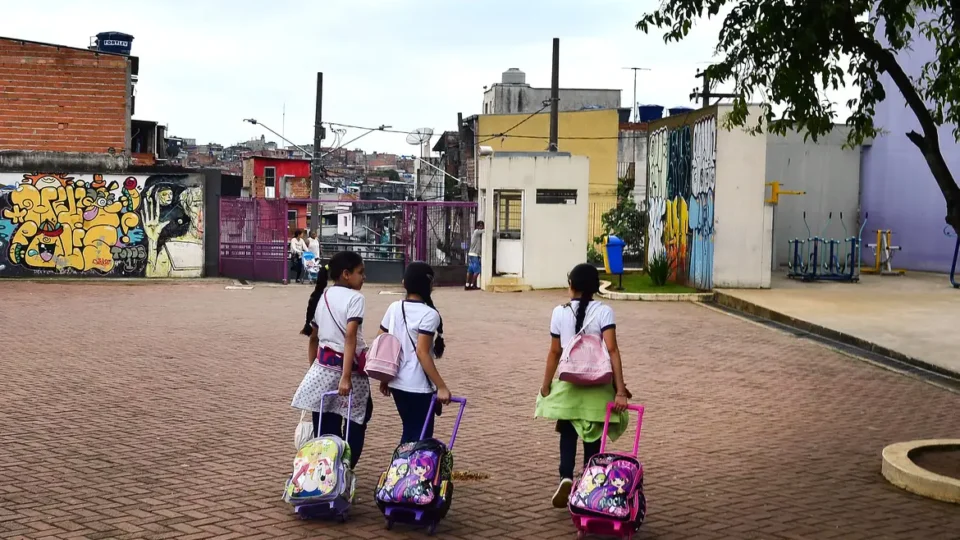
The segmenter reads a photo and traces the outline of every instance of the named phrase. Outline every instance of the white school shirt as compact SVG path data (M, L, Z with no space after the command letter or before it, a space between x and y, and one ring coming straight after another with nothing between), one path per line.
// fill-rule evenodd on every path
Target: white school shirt
M320 251L321 247L318 239L310 238L307 241L307 250L314 254L316 258L320 258Z
M569 304L565 304L555 308L552 315L550 329L551 336L560 339L561 347L565 348L576 334L576 313L579 307L579 300L572 300ZM601 302L591 300L587 307L586 315L584 320L585 326L583 331L585 334L600 335L606 330L616 327L613 309L609 306Z
M298 254L302 255L305 249L305 244L302 239L296 238L291 238L289 246L290 252L293 254Z
M326 302L323 296L319 299L313 322L316 327L320 349L326 347L342 354L344 350L345 333L347 322L356 321L360 324L357 334L357 340L356 355L367 348L363 335L363 329L362 325L365 311L365 301L363 295L358 291L343 286L335 285L325 290Z
M436 389L423 370L416 352L416 343L420 334L434 336L440 324L440 316L438 312L421 301L395 301L387 310L381 323L381 329L392 334L400 340L402 349L401 361L397 375L389 384L390 388L413 393L434 393ZM404 311L406 315L406 325L404 321Z

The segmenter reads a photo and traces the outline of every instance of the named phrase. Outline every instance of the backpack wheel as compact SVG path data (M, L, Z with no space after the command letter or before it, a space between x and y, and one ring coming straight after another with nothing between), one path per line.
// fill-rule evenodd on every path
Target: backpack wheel
M433 536L436 532L437 524L438 526L437 522L434 522L429 525L428 530L428 534L429 536Z
M580 531L577 531L577 539L580 540L584 540L586 537L586 532L582 530L578 530Z
M388 518L386 521L386 528L387 530L391 530L393 528L394 524L394 520Z

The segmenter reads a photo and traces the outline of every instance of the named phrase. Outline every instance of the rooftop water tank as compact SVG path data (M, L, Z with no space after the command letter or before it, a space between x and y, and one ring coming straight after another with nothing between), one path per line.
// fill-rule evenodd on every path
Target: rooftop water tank
M668 109L670 116L674 116L681 115L689 113L693 111L693 109L688 107L676 107Z
M639 105L638 110L640 122L649 122L661 119L663 116L664 107L657 105Z
M97 50L100 51L125 55L130 55L132 47L132 42L135 36L120 32L103 32L96 35L97 41Z
M502 73L502 84L525 84L525 73L517 68L511 68L506 71Z

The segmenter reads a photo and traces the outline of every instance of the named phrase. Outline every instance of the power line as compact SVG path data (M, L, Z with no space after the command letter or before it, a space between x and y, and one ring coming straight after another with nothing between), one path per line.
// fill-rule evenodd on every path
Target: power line
M477 142L476 144L479 145L490 140L497 138L502 138L511 131L515 129L532 118L538 114L542 112L552 104L550 103L545 103L542 108L536 111L525 118L513 126L502 133L496 134Z
M548 140L550 136L526 135L510 135L509 132L539 113L543 111L547 107L544 107L502 133L477 135L476 138L485 138L476 144L480 144L499 137L508 137L526 139ZM568 137L560 136L559 140L614 140L638 138L645 138L646 134L642 135L632 136L631 135L617 136L578 136ZM407 131L392 129L381 129L340 123L324 122L328 125L367 130L374 130L387 133L391 133L407 135L417 133L414 131Z

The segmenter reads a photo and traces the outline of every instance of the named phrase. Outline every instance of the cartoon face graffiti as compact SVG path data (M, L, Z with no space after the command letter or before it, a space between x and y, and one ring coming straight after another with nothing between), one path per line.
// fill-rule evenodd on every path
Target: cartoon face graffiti
M62 226L48 220L41 223L38 233L29 244L27 248L25 261L32 266L43 268L55 268L57 263L56 258L65 255L61 237L64 231Z

